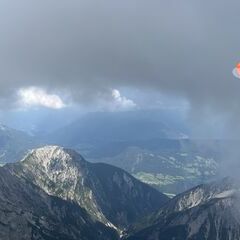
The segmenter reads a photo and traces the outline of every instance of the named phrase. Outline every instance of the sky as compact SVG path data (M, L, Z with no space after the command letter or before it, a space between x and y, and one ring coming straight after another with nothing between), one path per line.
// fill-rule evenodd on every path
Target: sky
M0 46L0 107L2 112L6 112L10 109L26 111L25 109L48 108L56 111L62 109L77 106L82 109L89 109L107 111L131 110L144 108L163 107L172 100L176 106L189 107L189 119L196 124L200 123L213 126L217 124L233 135L239 135L238 123L240 116L239 100L240 80L231 73L240 58L240 33L238 29L240 4L239 0L188 1L176 0L154 0L150 1L136 0L129 1L64 0L38 1L24 0L20 1L2 0L0 4L0 29L1 33Z

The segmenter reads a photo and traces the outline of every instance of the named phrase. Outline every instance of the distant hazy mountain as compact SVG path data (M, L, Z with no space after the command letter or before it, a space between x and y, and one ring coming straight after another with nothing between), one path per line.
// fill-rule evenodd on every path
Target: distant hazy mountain
M175 139L152 139L154 140L142 141L122 142L107 144L88 152L84 153L90 160L96 162L96 161L105 162L117 166L126 170L140 180L153 186L163 192L175 194L185 191L190 188L204 182L209 181L217 175L221 157L221 146L225 142L215 141L203 140Z
M61 199L56 197L50 196L38 187L32 183L23 178L19 178L10 172L7 166L0 169L0 239L9 240L77 240L81 239L86 240L98 239L103 240L118 240L118 235L116 231L93 219L85 210L75 203Z
M153 110L151 111L141 111L100 113L102 112L88 114L71 124L57 130L45 137L44 142L70 147L82 153L84 157L93 162L102 162L117 166L129 172L142 181L151 185L159 190L171 195L177 194L203 182L211 180L217 173L219 161L219 147L212 141L202 140L200 146L194 141L187 139L188 131L183 117L175 111L165 110Z
M138 225L135 229L133 228L129 231L138 232L127 238L129 240L167 240L171 239L180 240L208 240L212 239L225 240L233 240L240 239L240 230L239 189L228 179L224 179L223 181L205 185L201 185L178 196L165 205L160 211L148 218L144 219L142 223Z
M176 112L164 110L160 111L141 111L119 112L99 112L86 114L78 120L70 124L65 127L61 128L46 137L53 143L61 144L65 146L73 146L75 147L82 144L97 144L100 142L128 141L157 139L162 138L173 139L186 137L187 131L184 121L178 116Z
M91 162L104 162L122 168L140 180L171 196L175 195L201 183L211 180L217 174L220 156L219 150L222 148L213 141L202 140L200 144L185 138L188 132L183 117L175 111L165 110L153 110L151 111L111 112L88 113L73 123L55 130L56 126L52 128L53 130L51 134L44 135L45 131L42 126L42 134L33 137L19 131L4 127L0 131L0 163L11 162L21 159L29 149L48 144L55 144L72 148L78 151ZM58 122L59 115L56 115L55 121ZM51 123L55 117L51 116Z
M16 130L0 124L0 163L13 162L17 161L18 160L25 154L27 150L36 146L36 139L21 131Z
M0 122L14 129L20 130L32 135L42 136L48 133L58 129L72 122L78 118L82 115L80 109L66 108L57 111L52 109L44 108L37 108L35 109L26 109L23 111L8 111L4 113L0 111Z
M5 168L10 169L13 174L36 185L52 196L58 197L64 200L73 201L87 211L94 219L103 223L107 226L111 226L121 230L125 228L130 224L134 223L140 218L160 208L168 199L167 197L156 190L137 180L126 172L118 168L102 163L96 164L85 161L79 154L74 151L55 146L47 146L47 147L36 149L29 153L21 162L5 166Z

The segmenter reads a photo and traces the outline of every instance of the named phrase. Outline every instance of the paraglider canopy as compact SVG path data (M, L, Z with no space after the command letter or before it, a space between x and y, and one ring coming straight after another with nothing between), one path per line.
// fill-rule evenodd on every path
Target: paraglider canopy
M240 76L240 64L239 62L236 66L236 70L239 76Z
M240 79L240 62L238 63L237 63L235 68L233 70L233 75L238 78Z

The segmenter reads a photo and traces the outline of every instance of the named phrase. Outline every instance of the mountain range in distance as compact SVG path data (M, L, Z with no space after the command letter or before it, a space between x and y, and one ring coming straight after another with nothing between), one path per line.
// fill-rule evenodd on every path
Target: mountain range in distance
M29 149L31 149L37 146L38 144L38 140L32 136L22 131L11 128L5 125L0 124L0 164L4 164L8 162L13 162L17 161L23 157Z
M194 186L214 179L218 173L221 156L222 146L225 145L225 141L219 140L192 140L187 138L188 130L184 121L175 111L153 111L141 111L121 112L103 113L99 112L95 113L90 113L81 117L69 125L51 131L46 134L32 136L20 131L4 126L0 130L1 141L0 148L0 163L13 162L17 161L23 157L30 149L47 145L59 145L79 151L86 158L92 162L100 162L107 163L122 168L140 180L169 195L173 196Z

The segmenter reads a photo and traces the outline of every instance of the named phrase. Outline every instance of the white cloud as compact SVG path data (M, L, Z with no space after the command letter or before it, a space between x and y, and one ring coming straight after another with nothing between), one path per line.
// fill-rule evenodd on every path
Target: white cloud
M112 96L113 100L112 107L111 105L112 110L129 110L135 108L137 106L135 102L133 100L129 99L124 96L122 96L119 90L115 89L112 90Z
M18 102L21 107L43 107L55 109L60 109L66 106L63 101L59 96L55 94L51 94L47 93L44 89L36 87L29 87L27 88L21 88L18 92L19 101Z
M238 72L237 68L234 68L232 72L235 77L240 79L240 76Z

